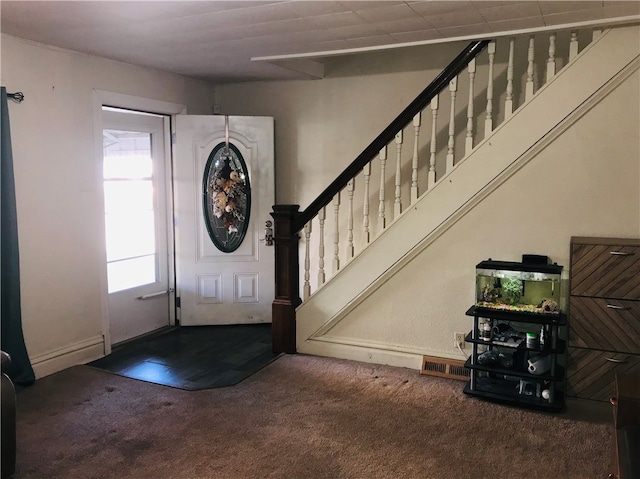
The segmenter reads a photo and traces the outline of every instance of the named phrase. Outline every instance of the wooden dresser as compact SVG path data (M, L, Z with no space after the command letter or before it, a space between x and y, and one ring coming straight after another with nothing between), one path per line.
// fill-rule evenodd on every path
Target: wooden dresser
M567 372L567 396L603 401L608 401L615 391L615 374L640 374L640 239L629 239L573 237L571 241L570 261L569 342Z
M615 396L610 399L611 403L614 407L614 433L615 449L614 472L609 475L609 479L635 479L640 478L640 457L638 453L640 449L640 375L632 375L616 374L616 387Z

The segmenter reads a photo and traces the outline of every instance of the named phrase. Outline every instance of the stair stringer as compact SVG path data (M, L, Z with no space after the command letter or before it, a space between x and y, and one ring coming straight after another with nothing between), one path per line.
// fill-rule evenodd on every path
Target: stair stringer
M603 99L640 66L638 47L638 28L631 27L606 31L580 54L576 60L562 70L527 103L520 108L433 187L391 224L377 239L297 309L297 351L302 353L372 362L419 369L424 352L387 344L332 336L328 333L381 286L482 201L534 158L580 118Z

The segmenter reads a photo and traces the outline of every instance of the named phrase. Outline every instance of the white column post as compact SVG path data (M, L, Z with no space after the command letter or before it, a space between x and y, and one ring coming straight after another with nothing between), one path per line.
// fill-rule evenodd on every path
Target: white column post
M507 71L507 85L506 89L505 112L505 119L509 118L513 112L513 88L514 66L515 37L511 37L509 43L509 51Z
M312 228L312 224L310 220L304 227L305 243L304 275L303 300L308 299L311 293L310 278L310 239Z
M579 52L578 34L577 31L572 31L571 36L569 48L569 62L570 62L574 61L577 56Z
M385 183L386 179L385 176L387 156L387 148L386 146L381 149L379 153L380 165L380 177L379 200L379 210L378 208L379 216L379 234L386 228L385 201Z
M450 105L450 113L448 135L448 144L446 160L446 167L445 174L450 172L453 168L455 159L455 106L457 91L457 75L449 82L449 88L451 100Z
M401 129L396 135L395 139L397 156L396 164L395 181L395 189L394 212L394 220L398 218L402 211L401 194L401 154L403 143L403 132Z
M556 70L556 60L555 56L556 50L556 33L551 33L549 39L549 47L547 65L546 78L546 82L548 82L555 76Z
M474 86L476 70L476 62L474 57L468 65L469 83L469 94L467 112L467 129L465 141L465 156L468 156L471 152L473 148L473 130L474 108Z
M417 200L419 192L418 191L418 179L419 157L418 159L419 151L419 134L421 123L421 114L420 112L415 115L413 119L414 133L414 143L412 163L412 174L411 197L411 205Z
M326 216L326 207L322 207L318 213L319 225L319 252L318 287L325 283L324 256L325 252L324 243L324 228Z
M370 186L371 166L371 162L368 162L363 169L364 185L364 191L363 214L363 229L365 242L368 244L370 241L369 216L369 200Z
M528 59L527 78L525 88L525 101L529 100L533 97L534 93L534 71L535 49L535 38L533 34L529 38L528 55Z
M347 184L346 188L348 200L348 230L347 253L347 259L353 258L354 254L353 235L353 224L354 214L353 201L355 185L355 179L351 179Z
M485 123L485 138L489 136L493 129L493 121L492 117L493 113L494 68L496 48L496 44L495 41L491 41L488 45L487 49L489 57L489 72L487 90L487 103Z
M334 275L340 268L339 251L339 221L340 199L340 192L338 192L334 198L334 203L333 201L334 209L334 240L333 271Z
M430 148L430 155L428 177L428 190L434 186L436 179L436 140L437 123L437 119L439 104L439 98L437 94L431 101L432 121L431 137Z

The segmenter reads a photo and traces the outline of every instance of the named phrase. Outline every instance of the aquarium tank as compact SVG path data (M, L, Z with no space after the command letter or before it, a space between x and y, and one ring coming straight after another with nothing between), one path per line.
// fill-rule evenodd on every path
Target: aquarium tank
M530 255L523 255L523 262L518 262L486 260L476 265L476 306L480 308L494 309L535 314L549 314L556 315L560 314L560 286L562 267L556 264L549 264L546 256Z

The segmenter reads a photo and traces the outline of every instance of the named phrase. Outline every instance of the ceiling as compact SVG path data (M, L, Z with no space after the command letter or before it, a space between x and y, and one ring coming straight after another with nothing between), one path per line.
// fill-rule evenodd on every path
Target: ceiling
M640 2L634 1L222 1L12 1L0 0L1 33L54 46L184 75L216 83L322 77L323 69L322 60L329 56L414 43L431 43L455 39L487 37L506 32L576 24L637 22L640 18Z

